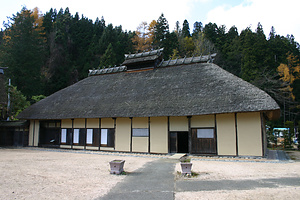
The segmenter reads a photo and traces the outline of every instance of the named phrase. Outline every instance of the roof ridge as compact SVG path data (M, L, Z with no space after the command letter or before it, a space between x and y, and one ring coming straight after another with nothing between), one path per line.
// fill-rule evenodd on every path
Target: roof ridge
M194 55L191 57L178 58L171 60L172 59L166 60L163 59L159 65L156 67L164 67L169 66L189 64L196 63L203 63L208 62L206 63L211 63L213 62L215 57L216 57L217 53L213 53L213 54L206 55L202 55L195 57Z
M208 63L212 63L217 54L215 52L214 54L204 55L200 54L202 55L195 57L194 55L191 57L178 58L171 60L173 59L166 60L162 59L162 61L156 66L159 67L175 66L182 65L196 63L203 63L207 62ZM89 70L89 72L88 76L100 75L105 74L117 73L127 71L127 66L123 65L116 67L118 66L110 67L112 66L101 68L103 69L97 69ZM141 53L140 52L138 56L142 57L143 55L150 56L151 56L162 53L163 48L160 49ZM129 58L126 60L132 59L138 57L134 57L138 54L132 54L134 55Z
M89 70L89 72L88 76L98 75L105 74L117 73L120 72L127 71L127 67L125 66L117 66L119 67L113 66L115 67L111 67L105 68L105 67L101 69L99 69Z
M125 54L125 60L133 59L136 58L140 58L150 56L157 55L161 55L164 49L165 48L159 48L161 49L151 50L146 52L144 51L139 53L131 54Z

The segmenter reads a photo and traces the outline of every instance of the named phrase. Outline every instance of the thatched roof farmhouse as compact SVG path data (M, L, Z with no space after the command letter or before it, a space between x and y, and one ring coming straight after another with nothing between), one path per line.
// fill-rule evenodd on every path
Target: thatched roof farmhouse
M257 156L264 156L266 148L264 121L266 117L270 119L277 118L280 109L276 102L265 92L219 67L211 62L215 55L211 55L166 61L162 60L162 49L136 54L125 55L125 60L121 66L94 70L90 70L89 77L55 93L28 108L19 115L19 119L26 119L31 121L31 131L29 142L31 146L59 146L63 148L69 148L120 151L160 153L181 152L199 154L226 155L240 156L244 155Z

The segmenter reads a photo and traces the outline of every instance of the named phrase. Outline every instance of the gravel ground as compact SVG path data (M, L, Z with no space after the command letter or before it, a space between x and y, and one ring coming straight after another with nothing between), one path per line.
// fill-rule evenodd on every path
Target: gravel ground
M82 151L59 151L30 148L16 149L12 149L0 148L0 199L94 199L105 195L118 183L124 180L127 175L111 175L109 172L109 161L116 159L126 159L124 169L128 174L142 167L147 163L167 156L157 155L133 154L122 154L99 152L94 153ZM278 178L276 179L291 177L300 178L300 162L280 162L276 163L260 162L246 162L217 160L211 161L196 159L192 160L193 166L192 171L198 173L199 176L190 178L180 177L176 173L181 170L178 162L174 170L175 180L184 180L188 181L207 180L211 181L224 180L255 180L271 178ZM258 188L246 190L219 190L211 191L181 192L175 192L175 199L283 199L297 199L299 196L300 187L284 186L281 185L276 188Z
M126 176L122 175L111 175L109 172L109 161L116 159L126 159L124 170L129 173L141 167L146 163L154 160L153 158L145 157L124 157L111 154L111 155L76 153L72 151L60 152L39 150L21 149L0 149L0 199L29 199L33 200L48 199L93 199L104 195L119 182L123 180Z
M268 179L300 178L300 151L295 151L288 154L293 155L294 161L284 162L271 162L263 159L255 161L251 160L236 160L232 161L232 159L224 160L215 159L211 161L202 161L198 159L191 160L193 164L192 171L200 175L190 178L183 177L178 175L181 170L179 162L176 165L175 170L177 175L176 178L180 180L195 181L195 185L199 180L216 181L230 180L235 181L248 180L260 181ZM246 190L221 190L207 191L185 192L178 192L174 195L176 200L193 199L213 200L218 199L218 200L233 199L253 199L257 200L276 199L280 200L285 199L298 199L300 189L299 184L295 186L277 185L276 188L268 188L264 187L250 188Z

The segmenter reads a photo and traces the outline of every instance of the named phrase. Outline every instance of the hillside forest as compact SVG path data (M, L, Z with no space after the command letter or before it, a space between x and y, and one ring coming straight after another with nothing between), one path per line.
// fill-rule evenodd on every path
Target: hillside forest
M276 122L276 126L281 126L287 121L291 121L298 125L300 108L299 104L300 98L300 66L299 62L300 48L293 35L281 36L277 34L273 26L267 35L264 34L269 30L263 30L263 25L259 23L254 31L249 27L240 31L235 26L227 27L213 23L203 24L199 21L193 23L193 30L190 30L190 23L186 20L181 24L177 21L172 31L167 20L162 13L157 19L150 22L141 22L134 32L123 30L121 26L115 26L105 21L104 17L98 18L94 21L78 14L72 15L68 8L59 10L51 9L42 15L37 8L30 10L24 8L19 12L11 16L5 23L5 29L0 31L0 67L5 68L6 83L9 77L13 86L7 86L6 90L10 92L12 104L8 113L3 103L1 118L6 120L7 114L11 119L15 119L18 113L27 106L59 90L77 82L88 76L88 70L119 65L124 61L124 54L140 52L164 47L164 60L217 53L215 63L226 70L264 90L274 98L281 107L281 118Z

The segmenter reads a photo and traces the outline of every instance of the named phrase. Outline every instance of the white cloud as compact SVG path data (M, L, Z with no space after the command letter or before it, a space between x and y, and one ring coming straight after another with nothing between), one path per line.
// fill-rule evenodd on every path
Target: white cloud
M234 24L240 31L250 26L254 32L256 28L259 21L262 24L265 34L268 37L271 27L274 26L277 34L284 36L288 34L293 34L298 42L300 39L300 30L299 13L298 11L300 2L297 0L289 0L281 1L275 0L271 1L267 0L246 0L241 4L233 7L226 5L220 6L208 12L207 18L204 23L212 22L218 25L224 24L228 29Z

